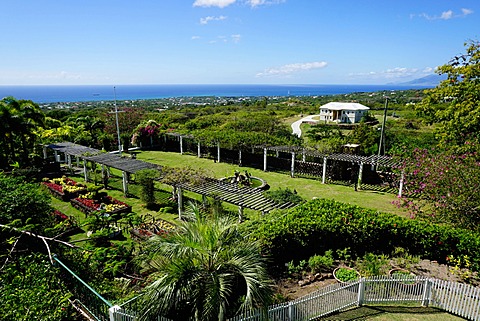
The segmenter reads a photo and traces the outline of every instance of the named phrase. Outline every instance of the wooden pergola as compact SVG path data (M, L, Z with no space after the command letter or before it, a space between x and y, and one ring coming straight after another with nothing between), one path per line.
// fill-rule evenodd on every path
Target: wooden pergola
M274 209L283 209L290 208L296 205L292 203L279 204L267 198L263 195L262 191L257 188L243 187L223 181L212 178L204 178L200 184L186 183L178 184L174 186L177 190L179 215L182 214L183 203L182 190L187 190L201 195L204 197L213 197L239 207L239 216L241 220L243 216L243 209L247 208L267 213ZM123 190L126 195L128 194L128 175L146 169L154 169L161 170L161 166L128 157L123 157L117 154L113 154L69 142L44 145L44 158L47 158L47 149L53 149L56 162L62 162L61 154L65 154L64 158L69 168L72 168L72 156L76 159L77 167L80 167L80 160L83 164L83 170L85 181L88 181L88 174L87 161L93 162L101 165L102 169L102 177L108 176L106 167L114 168L122 171Z
M266 198L260 189L246 186L241 186L237 184L228 182L228 181L211 178L205 178L202 182L198 184L184 183L176 185L178 193L179 203L181 202L182 189L184 189L201 195L205 197L207 196L218 199L237 206L239 210L239 219L243 220L243 209L247 208L262 212L264 214L276 209L287 209L296 206L296 204L289 202L280 204L270 199Z

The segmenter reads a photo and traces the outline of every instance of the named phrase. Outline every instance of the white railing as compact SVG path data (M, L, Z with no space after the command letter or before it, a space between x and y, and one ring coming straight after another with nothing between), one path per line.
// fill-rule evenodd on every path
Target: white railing
M480 321L480 289L469 285L423 277L397 276L392 277L384 276L375 276L377 277L362 278L358 281L345 284L334 284L318 290L295 300L270 306L268 311L256 310L231 318L227 321L261 321L266 320L281 321L311 320L356 306L382 304L386 303L399 305L404 304L435 307L469 320ZM136 313L125 310L118 306L110 308L110 321L135 321ZM167 321L168 319L158 317L158 321Z

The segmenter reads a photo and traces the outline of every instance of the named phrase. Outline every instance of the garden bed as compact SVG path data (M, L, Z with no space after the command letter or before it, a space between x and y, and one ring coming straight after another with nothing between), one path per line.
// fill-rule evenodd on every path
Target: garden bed
M104 211L109 214L131 213L132 207L107 195L97 199L85 197L78 197L70 200L72 206L76 208L84 213L88 215L94 212Z
M68 201L79 196L87 191L86 186L64 176L62 178L46 179L41 184L46 187L51 194L55 197L63 201Z

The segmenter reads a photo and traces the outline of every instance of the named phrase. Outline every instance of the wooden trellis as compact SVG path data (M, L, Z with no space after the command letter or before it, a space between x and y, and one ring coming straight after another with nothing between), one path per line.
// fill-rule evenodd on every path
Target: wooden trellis
M260 211L266 213L274 209L286 209L294 206L297 204L289 203L279 204L265 197L260 189L248 187L241 187L235 184L211 178L205 178L201 184L197 185L185 183L176 185L179 195L179 214L183 206L181 194L182 189L194 192L203 196L207 196L217 198L222 201L233 204L239 207L239 216L243 216L243 209L247 208ZM128 191L128 174L134 174L139 171L145 169L156 169L160 170L161 166L135 159L114 154L106 153L99 150L68 142L53 144L44 147L54 150L56 157L56 161L61 161L57 153L64 153L66 158L73 156L83 160L84 164L84 176L88 181L86 161L90 161L102 165L102 175L104 175L104 166L117 169L122 171L123 183L123 188L126 195ZM43 155L46 157L46 150ZM71 161L68 165L71 166Z

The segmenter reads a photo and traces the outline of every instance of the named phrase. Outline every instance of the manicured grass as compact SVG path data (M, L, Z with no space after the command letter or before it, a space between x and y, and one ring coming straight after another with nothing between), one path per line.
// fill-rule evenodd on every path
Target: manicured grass
M442 310L428 307L409 307L387 306L361 306L363 307L356 308L340 313L328 316L324 318L320 318L317 320L363 320L386 321L446 321L463 320L465 319L449 314Z
M183 167L188 166L195 169L206 169L214 178L220 178L232 175L236 169L242 172L246 170L254 176L265 179L272 189L285 188L295 189L299 195L308 200L315 198L322 198L333 199L342 202L377 210L381 212L392 213L405 216L406 212L391 204L396 199L396 195L381 192L367 191L359 191L355 192L353 188L344 186L336 185L322 184L320 179L292 178L286 174L270 172L265 172L261 170L224 163L217 163L212 160L189 155L182 155L176 153L153 151L143 151L137 155L137 158L145 161L165 166L176 167Z

